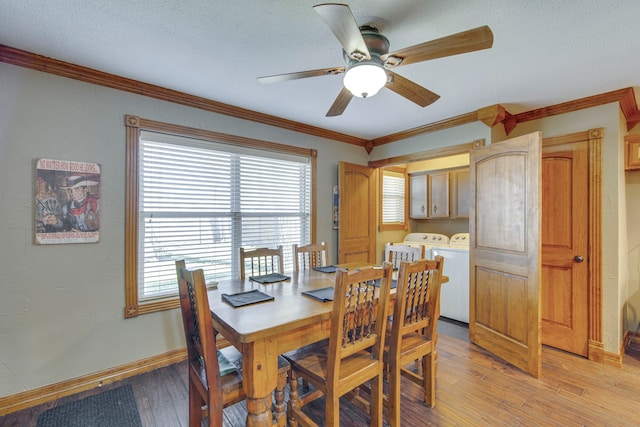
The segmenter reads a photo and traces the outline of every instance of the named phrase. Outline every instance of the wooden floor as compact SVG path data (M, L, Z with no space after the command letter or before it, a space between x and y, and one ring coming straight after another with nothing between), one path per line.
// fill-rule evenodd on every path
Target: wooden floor
M550 348L543 348L543 377L537 380L492 356L480 348L468 342L468 330L462 325L441 320L438 347L439 355L437 385L437 405L430 409L420 401L419 388L408 381L403 383L402 424L408 426L640 426L640 352L630 351L625 355L622 369L605 366ZM125 384L132 384L143 425L177 427L188 425L188 398L185 363L180 363L103 387L19 412L0 417L0 427L17 426L34 427L39 413L52 407ZM359 426L368 424L368 417L346 403L343 406L342 426ZM225 410L225 426L244 426L245 408L241 403ZM315 413L315 418L322 419L322 404L311 408Z

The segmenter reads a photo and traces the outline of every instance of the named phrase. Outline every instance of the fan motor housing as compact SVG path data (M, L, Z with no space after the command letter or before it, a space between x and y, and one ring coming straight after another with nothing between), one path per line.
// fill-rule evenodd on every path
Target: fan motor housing
M372 26L364 25L359 27L361 34L368 49L372 60L381 64L380 56L387 54L389 51L390 44L388 39L383 34L379 33L378 29ZM361 61L366 58L351 57L357 55L343 51L343 56L347 65L347 66L352 65Z

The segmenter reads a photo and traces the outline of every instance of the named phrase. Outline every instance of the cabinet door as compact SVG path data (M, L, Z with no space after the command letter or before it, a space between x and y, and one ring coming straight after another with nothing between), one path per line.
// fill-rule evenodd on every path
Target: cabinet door
M451 172L451 218L469 218L469 169L464 169Z
M411 203L410 206L410 218L417 219L423 219L427 218L427 184L426 175L422 174L420 175L411 175L410 180Z
M449 218L449 172L437 172L439 173L427 174L428 196L429 204L427 217L431 219L440 218Z

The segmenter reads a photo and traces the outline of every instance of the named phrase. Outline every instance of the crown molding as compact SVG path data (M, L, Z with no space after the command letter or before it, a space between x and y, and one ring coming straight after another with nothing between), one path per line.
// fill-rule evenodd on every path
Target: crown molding
M640 122L640 115L633 87L617 90L549 106L511 115L501 104L484 107L475 111L370 140L366 140L361 138L246 109L127 78L24 51L0 44L0 61L11 64L81 81L154 98L237 118L345 143L361 146L369 153L377 146L421 135L480 121L491 127L502 124L507 135L520 123L535 120L614 102L618 102L625 117L628 131Z
M367 140L309 125L246 109L154 85L62 61L10 47L0 44L0 61L11 64L81 81L154 98L233 117L320 137L364 147Z

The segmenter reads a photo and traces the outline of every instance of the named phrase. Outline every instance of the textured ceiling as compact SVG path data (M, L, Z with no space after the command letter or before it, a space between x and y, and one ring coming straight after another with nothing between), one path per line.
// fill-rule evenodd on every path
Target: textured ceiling
M360 0L347 2L359 24L374 24L390 39L391 51L487 24L494 33L494 46L490 49L404 66L394 71L442 96L435 104L422 108L387 89L368 99L354 98L341 117L324 117L342 87L342 76L323 76L267 85L257 82L256 77L344 65L340 44L311 7L322 1L292 0L50 0L0 0L0 44L268 114L367 139L371 139L463 114L489 105L502 104L512 114L640 84L640 2L636 0L449 0Z

